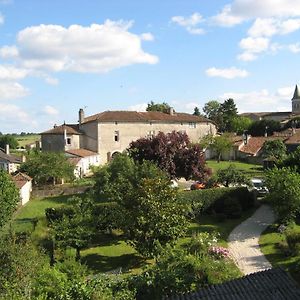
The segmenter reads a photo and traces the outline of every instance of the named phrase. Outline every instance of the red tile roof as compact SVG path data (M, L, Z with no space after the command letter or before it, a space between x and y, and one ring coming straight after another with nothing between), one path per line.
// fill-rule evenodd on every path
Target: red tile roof
M71 135L76 134L74 135L79 135L83 133L79 130L79 125L75 124L62 124L64 125L56 126L54 128L47 131L40 133L43 134L64 134L65 129L66 131L66 133Z
M147 112L125 111L104 111L106 112L99 113L85 118L83 123L93 122L91 121L108 122L161 122L159 121L168 122L197 122L195 123L204 122L213 122L205 118L185 113L175 113L171 115L167 113L157 112Z
M86 157L91 156L98 155L98 153L85 149L72 149L74 150L69 150L65 151L66 153L80 157Z
M298 130L296 130L296 131L293 135L289 137L285 140L285 144L300 144L300 131Z
M27 182L32 180L33 179L29 176L23 173L20 172L18 173L12 177L12 178L15 183L17 187L17 188L21 189Z

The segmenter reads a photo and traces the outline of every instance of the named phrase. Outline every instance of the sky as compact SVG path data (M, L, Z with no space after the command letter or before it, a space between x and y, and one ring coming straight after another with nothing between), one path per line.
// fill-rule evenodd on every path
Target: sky
M72 123L78 122L78 109L83 107L87 116L107 110L144 110L150 101L169 103L176 111L192 113L196 105L202 110L205 103L211 100L223 101L231 97L235 100L239 112L278 111L290 111L295 84L300 84L300 0L154 0L148 1L132 0L0 0L0 131L4 133L39 132L52 128L53 124Z

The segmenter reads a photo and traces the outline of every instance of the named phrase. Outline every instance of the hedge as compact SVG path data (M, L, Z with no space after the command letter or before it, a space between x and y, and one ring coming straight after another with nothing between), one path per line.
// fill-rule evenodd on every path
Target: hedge
M184 203L188 206L191 213L197 217L205 213L210 213L214 212L218 214L226 213L226 215L230 216L230 212L227 207L228 199L236 199L242 210L244 211L254 206L254 198L253 193L248 191L247 187L239 187L235 188L215 188L200 190L185 191L178 194L178 200Z

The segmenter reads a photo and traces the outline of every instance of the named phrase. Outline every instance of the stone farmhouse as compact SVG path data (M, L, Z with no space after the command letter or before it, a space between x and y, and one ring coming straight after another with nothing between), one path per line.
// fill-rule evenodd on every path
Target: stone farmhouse
M85 164L96 165L106 164L115 154L123 152L129 145L133 141L143 137L150 137L155 135L159 132L167 133L174 131L186 132L192 142L197 142L204 136L208 134L216 135L217 129L213 122L205 118L185 113L176 113L172 107L168 113L156 112L114 111L107 111L86 117L83 109L79 109L79 120L78 124L62 124L42 133L41 132L42 151L65 151L69 157L71 155L74 163L78 167L76 172L85 175L87 170L83 170L76 162L76 157L78 161L85 159Z

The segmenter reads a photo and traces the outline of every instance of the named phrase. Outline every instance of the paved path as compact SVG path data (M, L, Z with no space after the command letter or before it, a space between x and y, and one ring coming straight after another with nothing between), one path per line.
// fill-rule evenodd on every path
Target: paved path
M259 245L259 238L261 234L268 226L274 222L275 218L273 213L270 207L266 205L262 205L253 215L235 228L230 234L228 239L229 245L229 250L231 255L239 268L244 274L248 274L272 268L271 264L267 260L263 254L260 250Z

